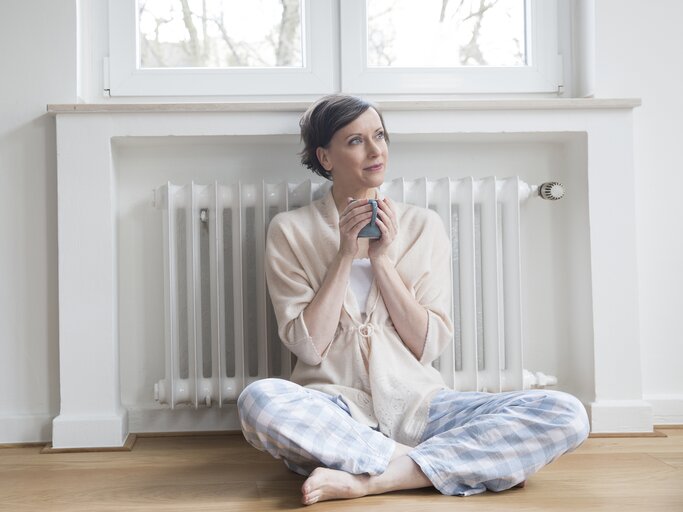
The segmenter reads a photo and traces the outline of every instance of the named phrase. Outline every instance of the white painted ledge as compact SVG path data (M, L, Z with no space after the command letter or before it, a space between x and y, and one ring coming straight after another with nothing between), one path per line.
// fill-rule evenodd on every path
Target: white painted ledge
M552 98L550 99L530 99L468 100L394 100L377 102L383 111L448 110L494 111L507 110L544 110L631 109L641 105L641 100L634 98L618 99L570 98L566 99ZM188 103L104 104L52 104L47 106L47 113L55 115L59 114L144 113L193 113L266 112L303 112L311 102L293 101L276 101L269 102Z

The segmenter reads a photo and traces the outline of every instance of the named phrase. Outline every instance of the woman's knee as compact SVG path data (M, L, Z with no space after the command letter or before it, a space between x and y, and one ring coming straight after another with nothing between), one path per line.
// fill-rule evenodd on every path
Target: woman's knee
M277 397L283 394L297 390L299 386L289 381L275 378L268 378L255 381L248 385L242 392L238 398L237 403L238 411L242 422L248 421L252 418L271 405L277 403Z
M547 391L554 402L553 410L557 412L558 419L566 433L571 449L578 447L588 437L590 430L590 425L587 413L583 404L574 395L559 391Z
M555 432L562 431L563 437L562 445L566 445L566 449L570 450L576 448L587 438L590 428L586 410L582 403L572 395L561 391L545 390L533 390L517 393L513 405L517 409L541 422Z

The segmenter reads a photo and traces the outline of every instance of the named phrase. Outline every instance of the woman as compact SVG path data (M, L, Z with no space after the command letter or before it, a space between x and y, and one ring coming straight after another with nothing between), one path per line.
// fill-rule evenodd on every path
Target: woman
M578 400L567 394L549 391L531 391L494 394L450 391L432 365L451 340L450 303L450 246L442 223L435 212L378 197L378 187L383 183L388 162L388 137L381 114L374 106L356 97L333 95L318 100L301 118L302 164L334 182L327 195L307 206L275 217L269 227L266 252L267 280L283 343L299 358L290 380L266 379L250 384L239 397L238 404L244 435L253 446L283 460L290 469L308 477L302 487L302 502L307 505L324 500L357 497L397 490L433 486L447 495L470 495L488 490L501 491L521 484L535 471L583 442L589 430L585 410ZM377 224L382 237L372 240L357 237L372 215L371 198L378 200Z

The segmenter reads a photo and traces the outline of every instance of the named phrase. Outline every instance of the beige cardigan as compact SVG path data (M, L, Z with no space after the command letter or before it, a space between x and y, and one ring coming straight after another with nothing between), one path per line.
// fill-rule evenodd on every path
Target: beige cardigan
M396 205L400 235L389 247L389 257L409 290L428 312L428 329L422 357L419 361L403 343L394 327L377 286L373 281L367 305L367 322L371 327L364 326L354 294L348 286L335 337L323 354L318 354L303 319L303 311L312 300L323 281L328 267L339 249L338 213L332 194L329 190L324 197L300 209L278 214L272 221L268 231L266 249L266 275L270 295L278 322L280 339L299 358L290 380L301 385L335 395L341 395L349 407L353 418L380 431L396 441L412 446L419 444L428 416L429 402L435 393L447 387L432 363L452 340L452 326L449 316L451 308L451 252L443 224L436 213L427 209L401 204Z

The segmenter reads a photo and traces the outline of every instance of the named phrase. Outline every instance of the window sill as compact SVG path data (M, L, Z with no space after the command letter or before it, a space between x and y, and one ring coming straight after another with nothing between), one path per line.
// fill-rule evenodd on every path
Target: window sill
M477 100L394 100L377 102L383 111L413 111L456 110L479 111L532 110L632 109L641 105L641 100L637 98L600 99L588 98L572 98L566 99L553 98L549 99L521 99ZM311 102L291 101L272 101L268 102L183 103L100 104L47 104L47 112L52 115L71 114L161 113L219 113L242 112L303 112Z

